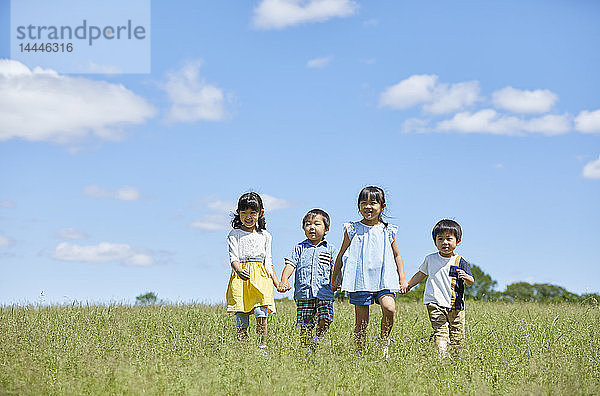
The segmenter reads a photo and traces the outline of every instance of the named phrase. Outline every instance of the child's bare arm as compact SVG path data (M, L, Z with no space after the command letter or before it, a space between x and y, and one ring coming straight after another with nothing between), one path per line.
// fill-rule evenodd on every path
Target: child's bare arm
M461 269L457 269L458 277L464 281L468 286L472 285L474 282L474 278L463 270Z
M344 232L344 238L341 246L335 261L331 277L331 282L330 280L332 291L336 291L340 286L337 281L341 273L342 265L342 259L343 255L348 248L350 244L350 239L347 233L348 232Z
M279 283L279 287L277 288L278 292L283 293L284 293L291 289L291 287L289 284L289 279L294 270L293 266L289 264L286 264L282 273L281 278L281 282Z
M239 277L244 281L249 279L250 278L250 274L248 270L244 269L241 267L239 262L237 261L233 261L232 263L231 261L231 266Z
M409 290L424 280L427 276L426 274L421 271L418 271L418 272L414 274L408 282L407 291Z
M407 288L408 284L407 284L404 270L404 266L402 258L395 240L391 244L393 255L394 253L394 258L396 263L398 275L399 276L400 292L401 294L405 294L408 290Z
M280 283L278 278L277 277L276 273L274 269L275 268L271 266L271 272L270 276L273 282L273 285L277 288L279 288Z

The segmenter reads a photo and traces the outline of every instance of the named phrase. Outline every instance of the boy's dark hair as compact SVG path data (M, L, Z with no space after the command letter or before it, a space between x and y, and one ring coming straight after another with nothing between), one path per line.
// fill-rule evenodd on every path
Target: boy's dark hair
M368 199L373 199L380 204L383 205L385 204L385 195L384 191L380 187L372 186L364 187L359 194L357 205L360 206L360 202L370 200ZM383 221L383 211L379 216L379 220L387 227L387 223Z
M237 212L233 214L232 225L234 229L242 229L242 224L239 213L241 211L250 209L259 212L264 209L263 203L261 198L259 194L255 192L251 192L243 194L239 199L237 207ZM261 231L266 229L266 221L263 213L259 218L256 225L257 231Z
M326 230L329 230L330 224L330 218L328 214L328 213L321 209L316 208L311 210L304 216L304 217L302 221L302 228L304 228L304 226L307 220L317 215L321 215L323 219Z
M432 231L432 236L435 243L437 235L442 233L449 232L453 234L459 242L462 238L462 230L460 225L456 221L448 219L443 219L438 222L434 227Z

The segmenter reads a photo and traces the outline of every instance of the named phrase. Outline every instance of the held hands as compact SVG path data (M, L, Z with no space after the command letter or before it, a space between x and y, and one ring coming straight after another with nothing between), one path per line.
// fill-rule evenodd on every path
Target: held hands
M280 293L284 293L290 290L291 289L291 285L290 287L288 280L282 280L277 288L277 291Z
M340 274L332 274L331 280L330 282L332 291L335 292L340 288L341 284Z
M410 289L408 282L405 281L407 280L401 280L400 282L400 286L399 293L402 294L406 294Z

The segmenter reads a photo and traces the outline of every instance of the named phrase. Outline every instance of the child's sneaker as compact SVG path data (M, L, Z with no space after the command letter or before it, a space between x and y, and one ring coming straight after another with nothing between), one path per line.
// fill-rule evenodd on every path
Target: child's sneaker
M258 353L263 356L267 356L267 352L266 345L259 345L258 348Z
M383 339L378 337L378 341L380 350L380 356L385 359L389 359L389 346L390 340L389 338Z

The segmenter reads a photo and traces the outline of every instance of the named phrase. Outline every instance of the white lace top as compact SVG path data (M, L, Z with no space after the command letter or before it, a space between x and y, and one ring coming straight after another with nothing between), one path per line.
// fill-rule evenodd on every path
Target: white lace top
M274 272L271 249L272 236L269 232L265 230L258 232L247 232L240 229L232 229L228 236L230 263L236 261L240 262L255 261L259 261L264 263L266 271L271 276Z

